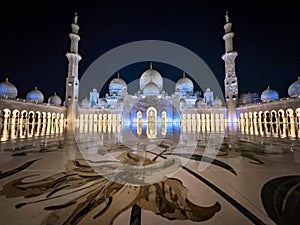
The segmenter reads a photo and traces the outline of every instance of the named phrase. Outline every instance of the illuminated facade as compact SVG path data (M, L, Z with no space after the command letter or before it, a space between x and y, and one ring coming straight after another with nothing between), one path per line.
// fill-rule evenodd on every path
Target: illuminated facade
M36 87L26 95L26 99L17 98L18 92L17 88L7 80L0 83L1 123L8 123L24 121L42 121L46 119L50 121L58 121L70 124L75 121L110 121L139 123L144 122L166 122L179 123L184 121L197 122L213 122L217 121L232 122L247 119L252 121L265 119L269 121L299 121L300 89L300 79L291 84L288 90L289 97L280 99L277 92L269 87L261 94L259 103L255 102L251 103L251 99L244 104L238 106L238 81L235 69L235 60L237 53L233 47L233 39L232 24L229 19L228 13L226 13L224 29L225 53L221 56L225 63L224 95L225 103L215 96L212 90L208 88L200 95L200 90L195 90L193 81L183 72L182 77L176 83L173 93L167 93L164 88L163 76L150 64L140 76L138 90L132 95L128 93L126 81L119 74L109 82L109 91L102 99L95 87L85 99L78 100L80 82L78 76L79 63L81 59L79 52L78 45L80 39L77 13L71 26L72 30L70 34L70 49L66 55L69 62L66 83L65 101L62 105L62 99L55 93L48 99L48 103L44 103L44 94Z

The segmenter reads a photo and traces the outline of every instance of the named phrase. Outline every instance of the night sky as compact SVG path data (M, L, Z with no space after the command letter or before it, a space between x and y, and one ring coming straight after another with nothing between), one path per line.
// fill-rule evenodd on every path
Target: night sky
M75 11L78 11L81 40L79 44L79 51L83 58L80 63L79 79L92 62L104 53L115 47L129 42L143 40L162 40L172 42L183 46L191 50L204 60L214 73L223 89L224 71L224 63L221 57L224 52L223 30L225 10L228 10L233 25L232 29L235 34L234 39L234 48L239 54L236 60L236 70L238 78L240 93L253 92L262 92L268 85L278 91L280 97L286 97L289 85L295 81L300 74L300 7L289 1L281 1L277 3L269 1L208 1L127 1L110 1L40 1L40 3L30 3L29 1L13 2L0 6L0 38L1 42L0 59L0 81L4 81L6 77L17 87L19 92L18 97L25 98L27 92L37 86L45 94L45 100L55 92L64 99L65 82L68 61L65 55L69 48L69 35ZM121 75L127 82L140 76L143 66L137 72L125 70ZM168 73L167 68L157 68L164 76L176 81L182 74Z

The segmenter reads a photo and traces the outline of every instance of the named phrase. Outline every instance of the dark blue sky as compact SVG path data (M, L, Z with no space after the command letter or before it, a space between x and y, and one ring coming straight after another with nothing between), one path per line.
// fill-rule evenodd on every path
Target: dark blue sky
M0 61L0 78L2 82L7 77L19 89L19 97L24 98L27 92L37 86L44 94L46 99L55 91L64 99L65 79L67 72L67 60L65 55L69 48L69 39L70 25L73 20L74 12L78 10L81 40L80 45L80 52L83 58L80 64L79 78L92 62L98 57L110 49L129 42L141 40L162 40L176 43L189 49L201 57L213 71L222 87L224 78L224 63L221 57L224 51L223 32L225 10L228 9L235 33L234 42L234 47L239 54L236 60L236 67L240 93L251 91L261 92L269 85L279 92L280 97L287 97L287 90L289 85L296 80L300 72L300 7L290 1L248 1L210 1L128 1L124 2L112 1L40 1L40 3L14 2L0 7L0 38L1 42ZM139 70L135 75L131 70L130 74L121 74L127 82L141 75ZM177 80L181 74L175 74L162 70L162 75Z

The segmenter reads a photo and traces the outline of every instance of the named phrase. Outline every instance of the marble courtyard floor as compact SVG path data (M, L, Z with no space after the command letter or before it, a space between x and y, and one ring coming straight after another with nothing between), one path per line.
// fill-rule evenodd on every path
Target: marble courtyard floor
M300 132L297 124L243 124L237 127L229 128L222 124L215 125L211 124L160 127L114 126L110 124L102 127L94 127L89 124L80 125L73 132L57 125L51 125L1 126L0 163L0 225L27 225L46 224L51 225L68 224L127 225L208 224L300 224Z

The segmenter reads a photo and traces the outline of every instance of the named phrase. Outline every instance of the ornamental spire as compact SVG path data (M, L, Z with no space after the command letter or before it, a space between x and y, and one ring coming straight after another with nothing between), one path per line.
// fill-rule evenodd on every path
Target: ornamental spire
M120 73L118 71L117 78L120 78Z
M226 10L225 19L227 24L228 23L230 22L228 12L228 10Z
M150 64L150 69L154 68L152 66L152 61Z
M74 24L77 24L78 19L78 15L76 11L75 13L74 20Z
M185 77L185 72L183 70L183 77Z

